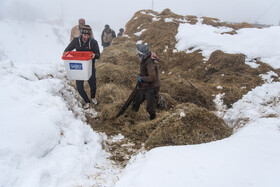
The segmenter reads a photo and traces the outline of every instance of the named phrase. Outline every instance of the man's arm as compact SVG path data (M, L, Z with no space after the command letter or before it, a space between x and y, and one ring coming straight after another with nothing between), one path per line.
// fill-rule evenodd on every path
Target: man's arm
M148 63L147 61L147 66L146 66L147 68L148 76L144 76L142 77L141 75L141 79L145 82L152 82L156 80L156 71L153 60L149 59Z
M101 36L102 47L103 45L104 47L104 42L103 38L104 34L104 29Z
M112 30L112 37L115 38L116 36L115 32L116 31Z
M95 55L94 59L99 59L100 57L100 52L99 48L98 43L97 41L93 39L93 40L90 41L92 42L91 45L93 46L92 50Z
M76 48L75 45L75 41L79 39L78 38L74 38L69 44L64 51L65 52L71 51Z

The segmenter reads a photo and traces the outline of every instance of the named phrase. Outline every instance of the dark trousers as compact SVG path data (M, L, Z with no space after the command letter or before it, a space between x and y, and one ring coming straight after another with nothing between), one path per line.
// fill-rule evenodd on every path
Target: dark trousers
M87 81L89 85L90 89L91 98L95 98L96 92L96 71L94 67L93 67L92 71L92 75L88 81ZM90 101L87 94L84 89L84 81L82 80L76 80L76 86L78 91L80 95L83 99L85 103L90 103Z
M138 94L134 100L133 102L132 109L136 111L138 111L140 107L140 106L145 100L147 101L146 110L150 115L150 117L154 116L155 118L156 110L156 106L158 98L159 89L161 89L158 86L157 88L145 89L140 89Z

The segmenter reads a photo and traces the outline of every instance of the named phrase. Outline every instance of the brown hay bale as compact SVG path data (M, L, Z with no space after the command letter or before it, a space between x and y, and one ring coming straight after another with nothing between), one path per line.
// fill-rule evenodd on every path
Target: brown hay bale
M236 30L231 30L233 31L225 32L220 33L223 35L224 34L228 34L233 35L237 34Z
M136 43L136 41L124 36L120 37L118 37L113 39L111 46L118 46L117 48L111 47L114 48L109 50L111 51L108 51L108 55L109 54L113 51L118 51L119 54L126 52L127 55L132 56L137 56ZM117 53L113 54L110 55L117 55Z
M134 40L142 40L144 43L148 43L151 50L155 51L159 54L161 54L167 49L171 51L175 48L176 41L175 37L179 24L186 18L183 16L172 13L169 9L165 9L164 11L159 14L156 12L149 10L142 10L135 13L133 17L126 25L126 33ZM142 33L139 37L133 34L144 30L142 29L146 29L146 31ZM175 20L171 22L165 22L165 18L172 18ZM158 21L153 21L153 17L159 19Z
M89 116L87 116L88 122L94 130L101 132L105 132L108 135L112 135L121 134L127 137L131 134L132 130L136 123L140 121L145 121L149 118L145 111L144 107L140 107L139 111L138 112L132 111L130 107L126 110L124 114L116 118L116 116L123 104L124 104L125 100L120 100L112 103L104 104L102 105L101 109L97 118L92 118ZM138 143L140 142L136 142L134 143Z
M200 68L204 69L203 60L204 57L202 55L199 50L198 50L191 53L180 52L172 54L172 62L167 65L169 66L168 68L170 72L178 72L176 73L180 75L187 74L193 76L199 76L200 74L201 73L197 74L197 69Z
M137 83L137 80L134 75L138 73L139 72L135 69L126 69L125 67L107 63L109 64L102 64L98 66L97 71L96 73L98 78L97 79L99 85L101 85L109 83L113 83L119 85L125 86L129 88L131 88L136 81Z
M225 93L224 102L229 108L233 103L242 98L242 96L252 89L262 84L263 82L261 79L260 74L264 74L269 71L273 69L269 66L265 65L260 62L257 62L261 65L257 68L252 68L245 64L245 55L241 54L228 54L218 50L212 53L208 61L206 66L204 67L205 71L199 71L200 76L198 78L208 84L208 87L213 87L209 89L215 95L221 93ZM214 88L218 86L222 86L222 91Z
M171 10L167 8L163 10L159 15L164 15L171 16L172 14Z
M184 20L185 18L184 16L173 13L170 9L167 8L165 9L160 13L159 14L158 16L160 17L167 18L171 18L176 19L173 21L177 21Z
M197 17L198 16L188 15L187 14L186 19L188 22L188 23L193 25L197 23L198 22Z
M118 114L118 113L125 102L127 100L125 99L122 100L119 100L115 102L103 105L101 110L100 113L100 118L103 122L104 123L123 124L127 122L131 125L133 125L138 121L145 120L145 122L148 118L148 115L143 104L142 108L141 106L138 112L133 111L131 108L131 106L128 107L124 114L117 118L114 117ZM123 132L124 135L127 133Z
M222 139L228 137L232 134L232 129L227 126L223 120L219 118L211 112L203 108L198 107L195 105L186 103L188 104L182 104L177 106L173 114L169 116L166 116L164 120L161 120L149 136L146 142L146 148L151 149L155 147L173 145L177 145L196 144L205 143Z
M256 28L256 26L250 24L245 22L241 23L234 23L220 22L220 20L216 18L202 17L203 18L203 22L201 23L205 24L210 25L214 27L221 27L223 26L228 27L234 29L233 31L226 33L229 34L236 34L236 31L234 30L238 30L244 28Z
M223 69L228 68L232 69L233 68L235 69L243 65L245 65L245 55L241 54L227 54L219 50L216 50L211 54L209 59L208 62L211 66L212 67L216 69Z
M227 24L227 26L232 28L236 30L238 30L244 28L257 28L255 26L245 22L241 23L233 24Z
M108 84L102 85L99 89L99 102L103 104L109 104L117 101L117 102L126 98L127 96L127 88L123 86L118 86L115 84L110 83Z
M204 93L199 87L192 85L189 81L179 77L177 76L171 75L162 80L162 84L161 88L162 92L166 92L167 93L174 99L179 103L183 103L188 102L196 104L199 106L204 107L208 109L213 109L214 104L211 98L207 97Z
M133 40L129 38L125 37L118 37L116 38L115 38L110 46L105 48L102 53L101 58L99 59L97 64L101 64L102 65L104 63L108 64L108 63L117 65L122 66L129 66L129 69L134 69L139 67L139 61L136 48L136 42Z
M99 96L100 100L100 104L99 105L101 106L100 119L105 120L116 120L113 118L117 115L121 108L125 103L129 96L132 91L126 87L120 86L118 86L114 84L106 84L105 86L101 87ZM134 120L142 120L140 119L146 120L147 118L147 113L145 109L145 101L141 106L138 112L131 110L132 102L131 104L127 109L123 115L117 118L119 123L120 122L131 121L132 125Z
M149 27L144 33L143 32L139 38L139 40L144 40L142 41L147 42L151 50L155 51L159 54L163 54L166 49L167 48L171 50L175 49L176 42L175 35L176 35L178 31L177 31L179 24L180 23L172 22L164 22L164 20L162 20L155 22L151 23L151 27Z
M168 93L159 93L158 101L157 106L157 108L164 110L168 110L174 107L177 103Z
M206 17L202 17L203 21L202 20L202 24L210 25L214 27L219 27L224 26L220 21L219 19L215 18Z
M150 10L139 10L141 11L137 11L131 19L126 25L125 28L126 26L125 34L126 34L132 37L135 36L134 33L138 32L149 26L149 24L153 22L152 20L153 16L150 14L158 15L158 13L154 11Z
M132 129L131 133L127 135L129 138L135 141L139 141L143 143L143 144L147 141L150 136L150 135L157 127L159 122L162 121L162 117L158 117L160 116L157 114L157 118L151 121L145 120L147 121L142 121L138 122L135 126L132 127ZM166 113L165 115L167 115Z
M122 102L121 101L117 101L115 102L106 104L106 103L103 105L101 110L99 114L101 120L105 121L106 120L111 120L115 117L122 105Z

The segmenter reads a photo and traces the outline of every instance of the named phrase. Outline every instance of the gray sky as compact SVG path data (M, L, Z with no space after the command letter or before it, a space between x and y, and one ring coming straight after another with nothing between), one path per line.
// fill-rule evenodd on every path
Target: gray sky
M135 12L141 9L153 9L159 12L166 8L170 8L175 13L183 15L188 15L205 16L218 18L223 21L243 22L256 23L254 22L278 25L280 20L280 0L104 0L46 0L0 0L0 19L9 18L24 20L35 20L39 18L45 20L62 20L66 23L77 24L77 20L82 17L86 19L87 23L96 27L103 28L105 24L108 24L117 31L120 27L124 27L125 25L131 18Z

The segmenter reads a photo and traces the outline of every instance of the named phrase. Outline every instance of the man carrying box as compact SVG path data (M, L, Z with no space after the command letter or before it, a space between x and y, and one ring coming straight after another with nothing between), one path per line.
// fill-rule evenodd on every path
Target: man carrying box
M80 95L83 99L85 103L84 108L86 109L90 107L90 103L96 104L98 103L95 97L96 93L96 74L95 63L95 59L99 59L100 55L100 53L98 43L95 39L91 37L92 31L90 26L88 25L84 25L81 30L82 34L81 36L74 38L66 48L64 51L64 54L69 51L76 49L76 51L91 51L93 52L92 57L92 74L88 81L89 87L90 85L91 100L89 100L88 96L84 89L84 81L82 80L76 80L76 83L77 89Z

